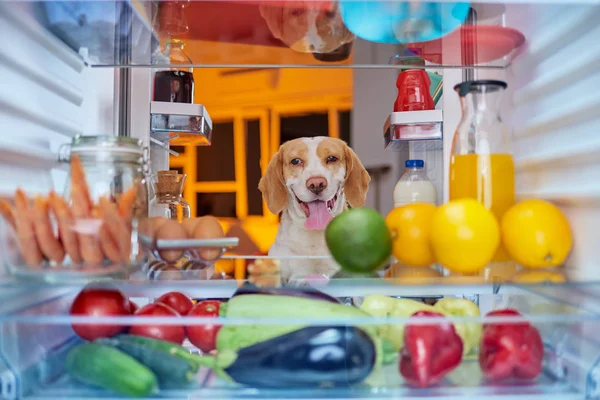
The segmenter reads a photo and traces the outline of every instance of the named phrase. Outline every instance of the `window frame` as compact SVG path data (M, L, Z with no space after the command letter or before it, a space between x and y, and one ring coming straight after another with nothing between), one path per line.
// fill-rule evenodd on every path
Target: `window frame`
M340 138L340 129L339 112L352 111L352 102L336 98L324 98L319 101L315 100L296 102L290 104L256 108L211 110L211 115L213 122L233 122L234 130L234 155L235 181L221 181L197 182L196 166L197 150L195 146L185 146L185 152L179 156L170 156L170 168L182 168L187 177L184 192L184 197L189 204L192 211L192 215L196 215L197 204L196 199L196 193L236 193L236 218L219 218L223 220L238 220L242 222L257 222L277 223L278 216L270 212L263 197L262 204L263 216L248 215L248 188L246 164L247 159L246 148L247 133L246 128L246 122L252 120L258 120L260 128L260 163L261 175L265 174L269 161L278 150L280 145L280 123L282 118L310 113L328 113L328 131L330 137Z

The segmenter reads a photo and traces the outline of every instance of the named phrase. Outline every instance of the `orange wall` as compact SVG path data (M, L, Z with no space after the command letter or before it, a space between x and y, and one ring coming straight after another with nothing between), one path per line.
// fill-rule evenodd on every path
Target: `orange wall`
M194 72L195 86L195 102L204 104L208 107L235 108L276 105L282 102L288 104L300 101L304 104L311 99L319 100L326 95L337 96L351 102L353 74L351 69L337 68L290 68L254 70L227 68L196 68ZM258 64L273 63L277 62L306 64L314 62L311 54L297 53L285 48L237 44L216 43L196 41L188 41L184 50L194 60L204 60L208 65L220 62L252 62ZM245 56L243 60L238 60L240 54Z

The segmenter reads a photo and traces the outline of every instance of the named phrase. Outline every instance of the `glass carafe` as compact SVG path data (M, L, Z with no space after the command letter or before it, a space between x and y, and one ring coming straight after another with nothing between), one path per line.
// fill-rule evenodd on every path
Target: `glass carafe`
M164 55L155 58L155 62L162 62L170 64L170 68L166 69L156 70L154 78L154 89L153 100L156 101L186 103L194 103L194 85L193 68L189 67L193 63L184 50L184 42L176 39L166 41Z
M514 168L511 132L502 122L499 115L499 104L502 93L507 87L506 82L487 80L463 82L455 87L462 105L462 117L454 136L450 163L449 194L450 200L465 198L473 198L485 205L500 221L503 215L515 202ZM510 260L501 247L492 261L501 262Z
M150 217L162 217L175 220L181 222L191 216L191 211L189 203L182 197L186 175L177 173L177 171L172 170L170 171L159 171L151 177L153 196L150 202L149 213Z

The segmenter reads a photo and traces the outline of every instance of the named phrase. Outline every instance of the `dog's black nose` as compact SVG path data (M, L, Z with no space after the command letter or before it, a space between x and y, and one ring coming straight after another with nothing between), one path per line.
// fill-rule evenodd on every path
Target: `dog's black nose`
M317 195L324 191L327 186L327 181L324 177L318 176L314 177L312 177L308 179L306 183L306 187L312 192Z

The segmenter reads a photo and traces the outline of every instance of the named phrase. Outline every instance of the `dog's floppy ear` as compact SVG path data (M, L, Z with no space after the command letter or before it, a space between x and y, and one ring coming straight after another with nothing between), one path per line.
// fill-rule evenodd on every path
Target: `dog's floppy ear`
M267 22L267 25L273 36L277 39L284 41L283 35L284 13L284 7L279 5L274 5L261 3L259 6L259 11L264 20Z
M365 203L368 189L371 178L354 151L349 146L345 145L346 171L346 175L344 189L347 201L352 208L362 207Z
M286 206L288 198L288 192L284 182L283 171L282 152L280 149L272 158L269 163L266 171L264 175L261 179L258 187L261 192L270 211L274 214L279 214Z

